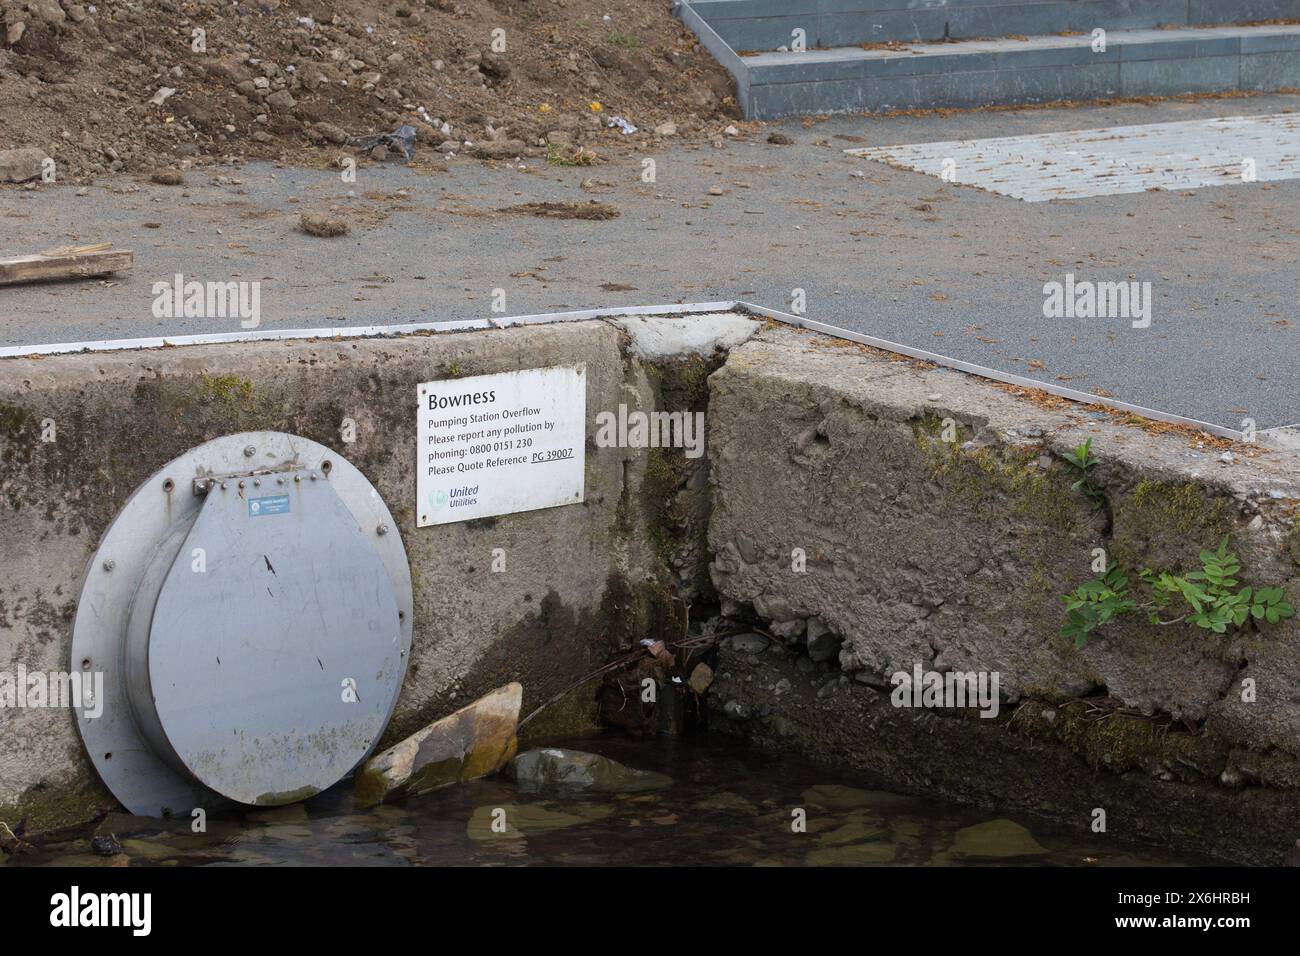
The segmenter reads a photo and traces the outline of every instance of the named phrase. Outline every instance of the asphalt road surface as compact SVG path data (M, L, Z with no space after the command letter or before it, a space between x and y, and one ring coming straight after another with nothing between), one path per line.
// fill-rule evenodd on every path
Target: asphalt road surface
M479 318L489 315L495 289L504 289L507 314L738 298L788 310L795 289L804 289L810 318L999 369L1237 428L1248 415L1262 428L1300 422L1300 181L1242 183L1220 187L1029 203L844 154L844 149L1298 110L1300 95L1138 105L888 117L838 117L809 125L787 122L718 147L681 145L623 156L590 168L552 168L532 159L521 169L463 159L433 165L362 167L351 185L335 171L256 165L191 171L180 188L125 177L103 179L80 194L74 185L0 189L0 255L105 241L136 251L136 267L118 278L0 288L0 346L240 330L239 318L156 318L152 284L173 279L260 281L261 329L292 329ZM1150 328L1136 329L1127 318L1044 318L1044 283L1064 282L1067 272L1092 281L1151 281L1154 307ZM520 202L595 200L616 205L622 216L603 221L549 219L499 211ZM343 238L316 239L297 230L300 213L332 209L352 225ZM767 144L768 130L777 127L795 139L790 147ZM656 161L654 183L640 179L646 156Z

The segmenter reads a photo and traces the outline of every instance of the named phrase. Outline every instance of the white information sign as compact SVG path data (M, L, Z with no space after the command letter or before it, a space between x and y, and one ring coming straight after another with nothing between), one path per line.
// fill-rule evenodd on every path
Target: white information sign
M417 528L582 502L584 494L586 403L585 366L543 368L423 383L417 386Z

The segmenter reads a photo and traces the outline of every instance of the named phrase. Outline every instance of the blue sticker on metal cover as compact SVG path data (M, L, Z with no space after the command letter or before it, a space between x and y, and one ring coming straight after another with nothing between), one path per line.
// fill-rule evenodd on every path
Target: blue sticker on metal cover
M286 514L290 512L290 499L288 495L279 495L250 499L248 503L248 512L250 517Z

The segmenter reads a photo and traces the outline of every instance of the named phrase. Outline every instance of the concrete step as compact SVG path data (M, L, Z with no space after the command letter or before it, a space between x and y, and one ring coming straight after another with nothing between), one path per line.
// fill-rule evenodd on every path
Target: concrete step
M1239 24L1278 19L1300 19L1300 0L693 0L687 4L734 52L771 51L792 46L793 31L802 30L807 49L829 48L881 42L914 42L1075 32L1090 34L1094 29L1117 30Z
M814 113L861 112L943 107L969 108L989 105L1233 91L1272 91L1300 87L1300 25L1190 28L1107 32L1105 50L1094 50L1091 36L1032 36L1025 38L910 44L868 49L854 46L817 50L720 57L737 78L738 98L746 118L769 119Z

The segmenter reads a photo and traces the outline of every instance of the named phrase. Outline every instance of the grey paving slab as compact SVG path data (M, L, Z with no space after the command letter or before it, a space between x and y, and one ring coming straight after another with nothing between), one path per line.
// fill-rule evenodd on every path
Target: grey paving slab
M1300 0L1188 0L1188 22L1193 23L1225 22L1223 17L1231 17L1233 22L1256 21L1274 19L1300 19Z
M1244 63L1241 48L1248 40L1252 50L1293 51L1300 42L1300 24L1263 27L1223 27L1122 31L1108 33L1106 48L1094 50L1091 35L1038 36L905 45L886 49L847 47L801 52L771 52L741 58L747 115L758 118L842 111L986 106L991 104L1091 99L1118 96L1167 96L1191 93L1288 88L1296 82L1291 58L1272 56Z
M1277 53L1264 53L1242 56L1240 66L1240 88L1244 90L1257 91L1264 91L1288 88L1300 88L1300 51Z
M819 47L889 41L912 42L974 37L1049 34L1070 31L1090 33L1094 29L1121 30L1237 23L1300 17L1300 0L1050 0L788 0L698 0L692 5L735 50L774 50L789 43L792 28L803 28L809 47Z

